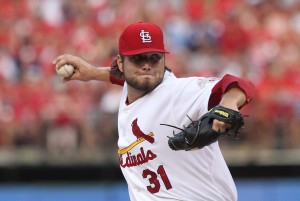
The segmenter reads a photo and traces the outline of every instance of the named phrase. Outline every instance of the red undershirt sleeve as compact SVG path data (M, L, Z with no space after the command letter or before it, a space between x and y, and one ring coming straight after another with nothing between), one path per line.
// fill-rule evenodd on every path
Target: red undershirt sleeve
M118 79L117 78L110 75L109 78L110 82L113 84L119 85L122 86L124 85L124 80Z
M255 87L253 83L246 79L238 77L228 74L226 74L213 88L209 100L208 105L208 109L210 109L215 106L218 105L221 100L223 94L227 91L232 88L239 88L245 93L246 97L246 101L244 105L239 108L241 108L251 101L255 93Z

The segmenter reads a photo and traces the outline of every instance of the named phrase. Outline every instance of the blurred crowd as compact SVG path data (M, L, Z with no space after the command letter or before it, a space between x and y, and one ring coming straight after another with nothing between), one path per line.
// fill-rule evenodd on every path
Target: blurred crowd
M224 147L242 146L260 149L300 149L300 1L294 0L138 0L0 0L0 150L4 152L27 149L33 149L38 152L60 156L65 155L84 155L84 158L102 157L106 155L112 157L117 155L117 111L122 87L94 81L85 82L73 81L65 83L55 73L55 66L51 63L55 57L65 53L74 54L97 66L110 66L112 59L117 53L119 35L128 24L140 21L152 22L161 26L165 34L165 46L172 53L166 56L167 65L178 77L193 76L215 76L220 77L227 73L245 77L253 81L257 88L252 104L242 109L243 113L249 115L246 119L246 124L239 141L224 140Z

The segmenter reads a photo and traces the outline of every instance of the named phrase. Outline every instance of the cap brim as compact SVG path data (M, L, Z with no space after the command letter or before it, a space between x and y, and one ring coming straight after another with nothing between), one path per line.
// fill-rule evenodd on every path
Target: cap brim
M170 52L165 50L152 48L142 48L144 49L139 49L135 50L127 51L121 53L122 55L129 56L140 54L152 52L157 52L169 54Z

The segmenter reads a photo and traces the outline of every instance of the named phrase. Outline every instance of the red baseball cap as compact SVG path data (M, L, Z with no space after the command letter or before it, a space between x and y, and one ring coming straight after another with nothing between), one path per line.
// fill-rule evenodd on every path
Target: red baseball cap
M164 46L163 33L160 27L154 24L150 23L143 22L139 22L130 25L124 30L119 39L119 54L121 54L127 56L133 55L150 52L156 52L169 53L169 52L165 50Z

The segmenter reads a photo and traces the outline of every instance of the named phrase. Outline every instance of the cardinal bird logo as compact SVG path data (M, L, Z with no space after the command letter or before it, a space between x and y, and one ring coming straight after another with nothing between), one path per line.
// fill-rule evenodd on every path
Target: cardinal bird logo
M138 138L136 139L143 138L147 141L151 143L151 144L154 143L154 139L153 137L142 132L137 123L138 119L136 117L135 121L134 119L131 125L132 127L132 133Z

